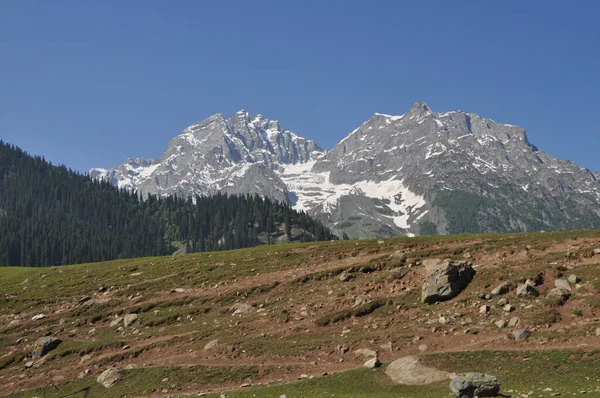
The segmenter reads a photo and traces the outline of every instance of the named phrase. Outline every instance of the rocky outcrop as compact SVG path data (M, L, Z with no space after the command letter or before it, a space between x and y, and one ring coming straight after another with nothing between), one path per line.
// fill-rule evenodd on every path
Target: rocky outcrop
M458 295L471 281L476 272L469 263L463 262L455 262L448 260L429 260L424 262L427 270L427 274L426 279L422 287L422 301L429 304L450 299Z

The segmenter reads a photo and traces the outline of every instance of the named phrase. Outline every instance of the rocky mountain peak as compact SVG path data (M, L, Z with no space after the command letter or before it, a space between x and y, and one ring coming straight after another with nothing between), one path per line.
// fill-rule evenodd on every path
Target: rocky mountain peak
M436 233L489 232L600 228L600 174L550 156L529 143L525 130L517 126L499 123L474 113L460 111L436 113L424 101L417 101L404 115L396 116L376 113L327 152L321 150L316 144L285 129L279 122L241 110L227 118L217 114L187 128L170 142L167 150L160 159L131 159L115 170L93 169L89 174L96 178L104 178L119 186L162 195L206 195L218 192L259 194L288 202L298 210L303 210L325 222L333 230L357 238Z
M427 116L431 114L432 114L432 112L428 105L424 102L420 100L416 101L411 107L408 112L408 114L412 115L423 116Z

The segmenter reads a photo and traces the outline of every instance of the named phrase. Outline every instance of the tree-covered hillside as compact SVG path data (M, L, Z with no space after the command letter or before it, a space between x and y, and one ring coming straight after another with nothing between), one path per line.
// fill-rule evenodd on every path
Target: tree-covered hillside
M153 195L142 201L135 193L117 189L105 182L93 180L64 166L54 166L40 157L32 157L20 149L0 141L0 265L50 266L152 255L164 255L173 251L172 242L178 242L189 251L221 250L247 247L278 241L299 241L324 240L336 238L331 232L305 214L294 211L287 205L258 197L244 197L221 195L213 197L181 198L171 197L159 199Z

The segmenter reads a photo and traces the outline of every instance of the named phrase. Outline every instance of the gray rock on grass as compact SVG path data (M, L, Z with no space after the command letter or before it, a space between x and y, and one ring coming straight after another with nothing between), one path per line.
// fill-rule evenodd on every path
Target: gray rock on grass
M455 396L459 398L488 397L492 397L497 396L500 390L500 384L496 376L480 373L465 373L467 374L458 375L453 378L450 383L450 389Z
M32 358L40 358L44 356L51 351L57 348L63 341L59 339L54 337L46 336L48 337L41 337L31 346L29 351Z
M109 368L100 374L97 378L97 382L104 386L106 388L110 388L117 384L122 378L122 374L121 371L115 368Z

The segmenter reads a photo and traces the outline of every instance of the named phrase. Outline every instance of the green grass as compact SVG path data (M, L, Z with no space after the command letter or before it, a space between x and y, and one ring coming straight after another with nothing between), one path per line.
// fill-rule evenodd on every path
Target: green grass
M501 384L501 393L514 397L534 391L534 396L548 397L550 392L543 390L550 388L563 396L577 394L586 390L590 397L599 394L600 378L598 371L600 364L600 350L590 352L574 351L523 352L481 351L429 355L424 357L424 363L445 370L458 373L473 371L488 373L497 376ZM328 376L286 384L260 386L225 393L227 398L270 398L285 395L289 398L302 397L325 397L348 398L354 397L409 398L435 398L449 396L449 380L425 386L406 386L394 385L384 373L386 363L380 369L359 369ZM221 394L214 394L207 397L219 397Z

